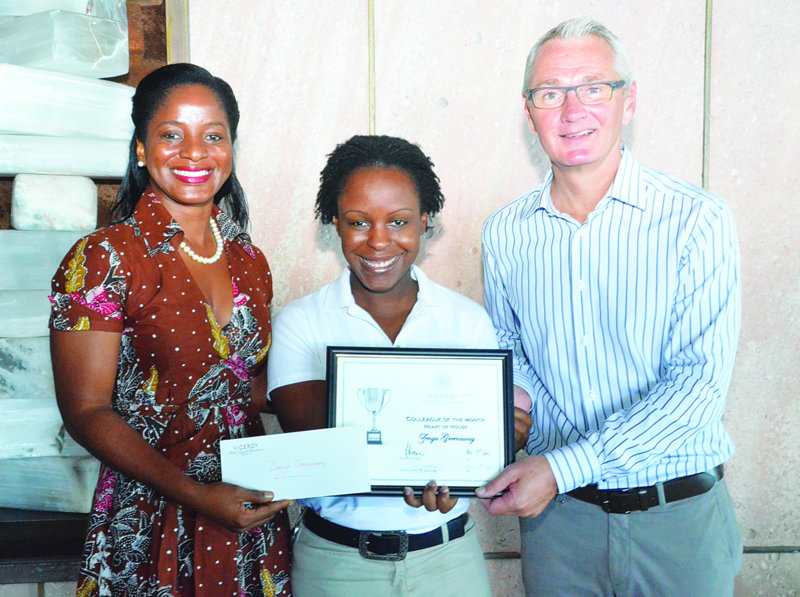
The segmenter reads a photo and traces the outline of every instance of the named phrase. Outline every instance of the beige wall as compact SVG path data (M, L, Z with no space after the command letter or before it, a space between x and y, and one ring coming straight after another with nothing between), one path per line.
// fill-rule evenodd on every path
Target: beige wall
M725 420L738 446L727 477L747 547L800 545L798 465L800 314L800 203L796 199L800 153L798 58L795 29L800 20L800 4L790 0L731 0L714 3L711 22L710 111L704 112L705 3L696 0L633 4L627 1L565 0L558 2L453 0L375 0L375 132L403 136L420 144L436 163L447 199L438 234L429 241L421 264L433 278L479 301L482 297L479 232L487 215L539 181L547 166L524 121L520 92L525 56L536 37L558 21L581 14L598 18L616 32L626 46L639 87L638 112L624 137L642 162L701 184L703 168L703 123L709 122L708 187L727 200L737 218L743 259L744 315L739 354ZM190 58L230 82L239 98L242 115L237 168L252 205L253 235L270 259L276 283L275 309L333 279L343 266L335 241L312 220L319 171L334 145L357 133L369 133L368 1L242 0L227 2L192 0L189 7ZM736 595L797 595L800 584L800 554L748 554ZM482 519L484 549L490 552L516 552L519 542L515 521ZM492 560L496 595L518 595L517 560Z

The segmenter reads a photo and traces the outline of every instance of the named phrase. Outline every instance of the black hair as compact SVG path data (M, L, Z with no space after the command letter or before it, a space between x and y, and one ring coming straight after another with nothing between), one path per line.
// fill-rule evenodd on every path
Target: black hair
M210 74L206 69L196 65L185 63L174 63L159 68L146 75L139 83L133 96L131 117L134 125L134 130L130 145L127 169L119 188L116 200L112 208L112 216L115 222L120 222L132 214L139 199L149 184L150 178L146 168L137 167L137 141L145 142L149 125L156 111L166 102L169 95L176 87L190 85L203 85L214 93L227 116L232 142L236 141L239 114L238 103L230 86L223 80ZM215 195L214 203L222 206L234 222L245 230L249 221L245 194L235 174L235 167L232 163L231 174Z
M421 212L432 216L442 209L444 201L438 177L433 170L434 164L430 159L418 146L400 138L389 136L363 136L357 135L338 145L328 156L327 162L320 175L320 186L317 196L315 214L324 224L331 223L338 213L338 201L342 191L352 173L363 168L374 167L397 168L406 173L413 182L419 199Z

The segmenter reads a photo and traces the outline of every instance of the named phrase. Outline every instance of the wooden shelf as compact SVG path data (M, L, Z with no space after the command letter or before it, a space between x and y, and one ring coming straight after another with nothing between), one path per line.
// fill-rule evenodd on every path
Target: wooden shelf
M37 511L0 508L0 584L40 582L58 582L76 580L80 557L83 549L88 521L88 514Z

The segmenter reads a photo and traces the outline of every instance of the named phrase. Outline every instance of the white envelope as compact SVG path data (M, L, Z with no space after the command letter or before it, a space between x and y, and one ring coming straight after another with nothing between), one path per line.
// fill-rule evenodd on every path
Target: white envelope
M222 481L261 491L272 491L275 495L274 500L303 498L369 492L370 487L366 438L366 428L362 426L343 427L224 440L220 441Z

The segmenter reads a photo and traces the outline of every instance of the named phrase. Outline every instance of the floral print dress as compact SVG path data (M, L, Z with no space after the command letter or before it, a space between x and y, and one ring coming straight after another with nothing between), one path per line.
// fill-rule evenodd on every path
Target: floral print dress
M269 311L273 285L265 257L224 213L214 207L214 216L223 235L235 298L231 322L221 327L175 249L183 232L150 190L142 196L132 216L120 224L94 232L76 243L53 278L51 330L75 332L90 330L122 333L113 403L114 410L149 443L198 482L220 482L219 440L264 434L259 414L251 399L251 377L262 371L271 342ZM192 511L185 510L147 486L104 465L101 472L90 517L77 591L78 595L172 596L205 595L261 596L290 595L288 521L284 510L266 525L245 533L235 533Z

